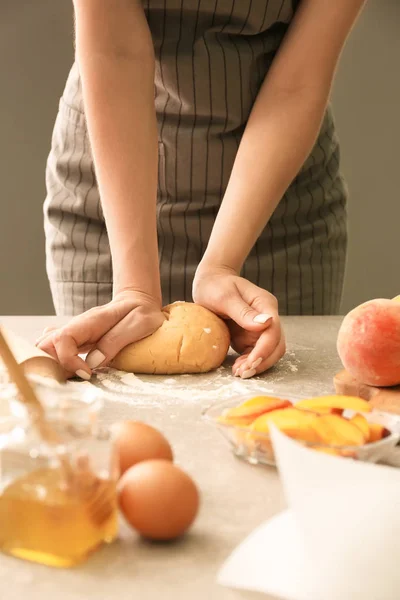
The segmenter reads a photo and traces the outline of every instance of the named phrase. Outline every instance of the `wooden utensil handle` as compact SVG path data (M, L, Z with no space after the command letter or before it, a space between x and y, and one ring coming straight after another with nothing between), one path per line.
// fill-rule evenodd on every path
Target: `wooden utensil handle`
M35 394L30 384L26 378L22 370L11 351L0 327L0 354L2 359L8 370L10 375L16 386L20 394L20 400L28 407L33 423L37 428L41 436L45 441L50 442L56 441L55 432L49 427L45 417L44 409Z
M12 379L21 395L23 400L30 408L35 410L36 413L43 413L43 409L36 397L33 390L14 357L3 335L1 328L0 329L0 353Z

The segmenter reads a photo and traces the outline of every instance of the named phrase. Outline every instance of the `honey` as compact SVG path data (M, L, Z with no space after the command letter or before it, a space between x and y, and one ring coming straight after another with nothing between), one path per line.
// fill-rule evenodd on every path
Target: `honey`
M55 567L72 567L83 562L102 544L110 543L117 537L118 529L117 497L118 461L110 430L99 422L98 415L102 403L97 391L71 388L67 385L55 387L37 385L34 389L45 409L47 422L56 433L55 441L44 440L29 415L21 410L21 406L14 392L0 390L0 398L8 399L12 415L0 419L0 551L19 558Z
M101 544L113 542L117 534L117 517L115 481L102 481L101 496L96 495L94 504L65 487L61 469L52 469L48 468L34 471L15 480L4 489L0 497L0 548L5 552L21 558L51 566L68 567L81 563ZM107 508L105 515L102 508L105 504Z

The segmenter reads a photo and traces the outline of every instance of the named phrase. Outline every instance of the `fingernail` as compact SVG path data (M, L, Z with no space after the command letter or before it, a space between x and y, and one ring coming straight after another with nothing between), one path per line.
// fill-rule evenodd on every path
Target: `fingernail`
M254 316L253 322L259 324L263 324L267 323L271 318L272 320L272 316L268 314L258 314L255 318Z
M87 381L91 379L91 375L87 373L87 372L82 369L80 369L76 371L76 375L82 379Z
M89 367L89 368L94 369L98 367L104 361L106 357L105 356L100 350L96 349L87 356L86 361L86 362Z
M243 379L247 379L252 377L256 374L256 370L252 368L253 369L248 369L244 371L241 375L242 380Z
M262 363L263 359L261 356L260 358L259 358L255 361L252 363L251 369L255 369Z
M234 376L237 377L239 376L240 367L239 369L238 367L234 373Z

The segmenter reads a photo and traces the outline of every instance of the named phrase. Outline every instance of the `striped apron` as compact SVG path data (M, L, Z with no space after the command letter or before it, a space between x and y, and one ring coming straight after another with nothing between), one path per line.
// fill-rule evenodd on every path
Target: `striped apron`
M154 43L156 60L155 101L159 130L158 217L159 259L164 303L191 299L191 287L196 268L206 247L232 168L244 128L257 94L294 14L296 4L290 0L143 0ZM317 142L298 175L288 189L244 264L242 275L275 295L279 302L281 314L333 314L339 310L343 282L347 241L346 214L346 188L339 170L339 147L330 107L326 113ZM101 206L85 118L80 77L76 62L72 68L59 106L46 173L47 195L44 207L46 241L47 271L57 314L73 315L109 301L112 293L112 270L109 244Z

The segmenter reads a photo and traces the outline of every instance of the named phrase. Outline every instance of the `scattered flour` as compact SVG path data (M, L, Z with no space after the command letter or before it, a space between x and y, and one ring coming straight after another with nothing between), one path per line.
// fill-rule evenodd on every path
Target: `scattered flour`
M181 375L176 377L166 376L136 375L109 368L99 369L94 375L90 384L100 388L110 400L124 402L131 405L151 404L156 405L168 404L195 403L205 400L209 403L240 395L274 394L278 392L276 384L281 388L281 382L287 387L293 384L293 374L299 371L299 363L293 351L288 351L277 367L271 370L265 375L246 380L242 380L233 376L231 370L232 357L228 357L228 364L221 367L215 371L207 374Z
M93 375L90 382L74 380L67 383L72 389L77 387L88 392L100 389L106 400L138 406L144 405L161 406L166 404L171 405L178 405L184 403L198 403L206 400L207 404L241 395L276 394L284 393L289 397L294 389L298 398L297 379L295 374L299 371L299 362L293 351L288 351L278 365L260 377L244 380L233 376L231 369L235 356L231 354L224 365L215 371L204 374L171 376L149 375L136 375L109 368L98 369Z

